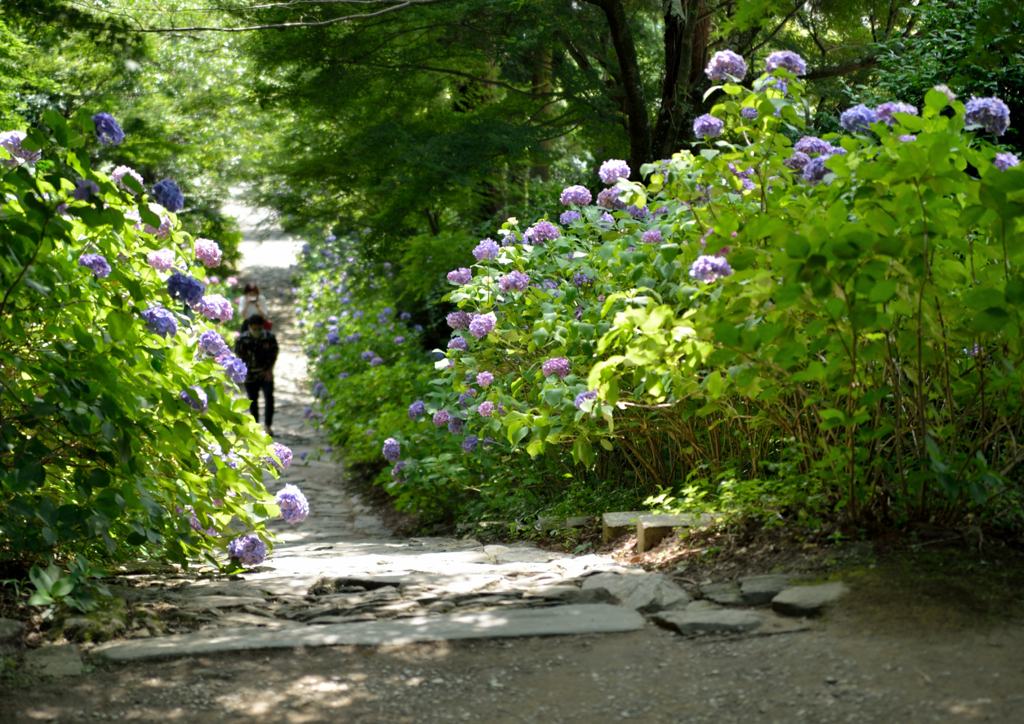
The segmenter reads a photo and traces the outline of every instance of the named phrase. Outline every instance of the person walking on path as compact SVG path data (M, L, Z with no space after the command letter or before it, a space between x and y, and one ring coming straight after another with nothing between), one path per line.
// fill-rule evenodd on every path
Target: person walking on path
M274 333L264 329L264 317L259 314L253 314L245 320L247 329L240 334L235 344L235 353L248 367L245 383L246 392L251 402L250 410L255 420L259 423L259 411L258 400L260 391L263 390L265 406L265 429L268 435L273 436L272 427L274 411L274 384L273 369L277 360L279 348Z
M257 314L265 318L267 316L264 310L267 300L265 296L260 292L259 285L255 283L247 283L244 289L243 295L236 300L237 306L237 310L242 322L239 332L244 333L248 327L248 321L251 316Z

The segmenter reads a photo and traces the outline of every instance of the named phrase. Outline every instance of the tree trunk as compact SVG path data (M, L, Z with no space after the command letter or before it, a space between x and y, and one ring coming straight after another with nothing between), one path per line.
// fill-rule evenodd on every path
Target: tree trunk
M704 0L684 0L682 15L672 12L670 5L664 19L665 72L658 118L654 133L652 151L660 158L668 157L676 151L694 113L695 100L692 96L694 90L701 82L703 69L705 64L710 30L710 18L698 19L705 9Z

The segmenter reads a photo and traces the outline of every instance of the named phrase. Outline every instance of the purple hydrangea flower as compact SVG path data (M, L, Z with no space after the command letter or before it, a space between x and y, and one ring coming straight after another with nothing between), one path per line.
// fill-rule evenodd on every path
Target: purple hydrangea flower
M463 419L452 416L449 420L447 425L449 433L454 434L461 434L464 428L465 422Z
M385 440L382 451L384 458L390 462L397 462L400 458L400 445L398 441L391 437L390 437Z
M464 351L468 349L467 341L462 336L455 336L450 339L446 349Z
M406 461L400 461L396 463L391 472L392 476L395 481L400 483L404 481L404 476L402 473L403 468L405 468L407 464Z
M80 178L75 181L76 188L73 194L73 199L81 201L87 201L93 196L98 196L100 193L100 189L97 183L89 179Z
M584 273L580 272L573 276L572 280L574 285L578 288L580 288L587 285L592 284L593 280Z
M580 409L582 404L586 401L596 399L597 395L597 392L593 390L589 390L579 393L575 398L574 404L576 409Z
M433 425L437 427L443 427L447 425L450 419L450 413L445 410L440 410L433 415L432 420Z
M993 162L993 165L1001 171L1005 171L1010 168L1019 165L1019 158L1014 154L1007 152L1002 153L997 153Z
M195 307L202 315L211 320L228 321L233 317L233 310L231 302L220 294L205 295Z
M486 388L490 386L494 381L494 377L492 373L484 371L480 373L476 376L476 381L481 387Z
M460 310L449 314L446 317L446 321L449 327L456 330L466 329L469 325L471 318L470 314L464 311Z
M470 333L477 339L484 337L492 331L496 323L496 317L493 312L485 314L477 314L473 315L468 327Z
M425 413L425 404L420 400L416 400L408 407L408 413L409 419L414 420Z
M625 208L632 218L637 219L644 219L650 215L650 211L645 207L641 208L632 204Z
M689 275L693 280L709 283L732 274L733 270L726 259L719 256L701 255L694 261L689 270Z
M11 167L17 166L21 162L30 163L36 163L41 157L41 151L28 151L22 148L21 142L26 138L26 134L20 131L7 131L0 134L0 144L9 154L12 158L3 160L4 165Z
M448 271L447 278L448 281L454 284L462 285L470 283L472 280L472 273L470 269L466 268L460 268L449 272Z
M461 446L464 451L468 453L471 453L475 451L478 445L479 441L478 437L472 435L468 435L463 441Z
M196 306L201 301L206 290L205 285L200 281L196 279L178 272L174 272L169 278L167 282L167 288L168 292L173 299L186 302L191 306Z
M913 142L917 140L917 136L914 134L904 134L897 136L897 140L904 142Z
M172 179L166 178L154 185L153 190L153 196L159 204L163 206L169 212L175 213L184 208L184 196L179 186Z
M612 209L625 209L625 203L619 200L622 191L617 187L612 187L601 191L598 195L596 205L603 208Z
M598 219L598 224L602 226L607 229L611 229L615 225L615 221L614 217L610 214L606 212Z
M247 377L248 371L246 363L241 359L229 353L217 357L217 361L222 367L230 379L237 384L243 383Z
M598 174L602 182L608 185L614 184L620 178L628 179L630 175L630 169L628 164L625 160L615 159L611 159L603 162L599 169Z
M721 135L724 127L724 122L710 114L703 114L695 119L693 126L694 135L700 138L713 138Z
M108 112L101 112L92 116L92 120L94 124L97 138L102 145L118 145L124 140L125 134L115 119Z
M564 205L569 206L574 205L585 206L590 204L592 200L592 194L587 188L580 185L572 185L562 190L560 197L560 202ZM628 176L628 166L627 168L627 178Z
M556 357L544 361L542 365L542 374L546 377L554 374L563 380L570 372L570 361L563 357Z
M766 61L766 70L770 75L776 68L783 68L798 76L802 76L806 74L806 61L796 53L787 50L773 52L769 55Z
M200 238L196 238L194 244L194 250L195 258L203 263L206 267L211 268L219 266L222 261L222 252L217 242L211 240Z
M338 378L339 380L346 379L351 375L347 372L343 372L339 373Z
M327 333L326 341L328 345L337 345L341 343L341 338L336 330L332 329Z
M469 388L467 391L461 394L458 399L459 405L462 407L466 407L469 403L474 398L477 393L477 390L473 388Z
M230 542L228 546L228 553L231 558L236 558L242 566L249 567L259 566L266 559L267 548L265 543L253 534L248 534L237 538Z
M272 446L272 456L265 457L265 461L280 472L282 472L290 467L293 455L291 449L280 443L275 442Z
M802 171L805 166L809 163L811 159L806 153L799 151L794 151L790 157L786 158L783 162L784 166L795 171Z
M514 271L499 278L498 286L502 291L507 292L512 290L519 291L523 291L527 289L530 281L529 275L518 271Z
M848 109L841 114L840 119L840 123L844 129L850 132L866 132L870 131L869 125L878 121L876 112L861 103Z
M917 116L919 112L915 106L901 102L887 102L879 105L875 110L877 120L886 124L891 127L896 122L893 113L904 113Z
M375 367L379 366L383 364L383 359L375 356L374 358L370 360L370 367Z
M198 385L193 387L183 390L179 393L179 397L195 410L202 413L208 412L208 399L206 394Z
M155 306L143 311L141 315L145 321L150 332L166 337L175 335L177 331L177 322L172 312L160 306Z
M478 408L478 412L481 416L485 417L489 417L493 414L495 406L493 402L489 401L485 401L480 404Z
M641 236L641 241L645 243L655 244L662 243L663 239L661 229L657 228L646 230Z
M484 238L473 250L473 256L478 261L493 259L497 257L501 247L493 240L489 238Z
M199 339L199 346L202 351L208 354L216 357L229 351L226 343L220 334L214 330L207 330L200 334Z
M996 97L982 98L972 97L965 106L965 123L969 125L974 124L981 125L996 136L1002 136L1009 126L1010 118L1009 109L1003 101Z
M582 218L580 212L574 209L570 209L562 213L559 218L559 222L565 227Z
M364 361L368 361L372 359L376 356L375 353L370 350L366 350L361 353L360 358Z
M530 243L536 245L542 245L545 241L557 239L562 235L558 227L548 221L544 220L527 229L524 233L525 239Z
M281 510L281 516L287 523L294 524L301 522L309 515L309 505L307 499L298 487L288 483L275 495L275 501Z
M404 336L400 335L393 338L393 343L396 345L403 345L406 339Z
M743 57L730 50L724 50L714 53L705 70L707 77L713 81L725 81L731 77L740 80L744 78L748 69Z
M143 184L143 178L133 169L125 165L121 165L114 168L111 174L111 179L115 185L133 195L138 193L126 185L123 180L126 175L132 177L141 187Z
M147 253L147 261L149 265L158 271L164 272L169 270L173 266L175 257L173 249L161 249Z
M759 113L757 109L752 107L743 107L740 112L743 118L750 120L757 120Z
M403 312L399 315L399 319L403 321L407 321L412 318L411 314L407 312Z
M811 157L816 154L825 155L830 155L832 151L832 147L830 143L817 137L809 136L803 136L793 147L795 152L799 152Z
M97 278L105 278L111 273L111 267L103 256L98 254L91 253L89 254L83 254L79 259L79 265L87 268L91 270Z
M803 169L803 178L807 181L815 184L821 181L828 172L828 170L825 165L826 158L822 156L818 156L807 163Z

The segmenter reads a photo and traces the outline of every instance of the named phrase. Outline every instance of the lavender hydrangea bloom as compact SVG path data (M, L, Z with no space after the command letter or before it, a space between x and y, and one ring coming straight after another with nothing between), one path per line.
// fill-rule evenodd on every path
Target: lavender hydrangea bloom
M447 280L451 283L460 285L469 284L472 280L472 273L470 269L466 268L460 268L447 273Z
M236 558L242 566L249 567L257 566L264 562L267 551L266 544L254 535L248 534L237 538L230 542L228 546L228 553L231 558Z
M307 518L309 511L309 505L305 496L297 486L288 483L275 495L275 501L281 510L281 517L290 524L296 524Z
M799 152L811 156L818 154L823 155L827 155L831 154L832 147L830 143L814 136L803 136L793 147L795 152Z
M446 349L464 351L468 349L468 344L464 337L459 336L455 336L450 339Z
M149 210L159 218L161 223L159 229L147 223L142 222L140 217L137 211L131 210L125 213L125 218L135 221L134 228L155 236L159 238L163 238L167 236L171 229L171 221L169 216L162 207L157 204L148 204Z
M901 102L887 102L879 105L875 110L877 121L886 123L889 127L893 126L896 121L893 114L896 113L904 113L917 116L919 112L915 106Z
M904 142L913 142L917 140L916 134L904 134L897 136L897 140Z
M994 166L1001 171L1005 171L1010 168L1019 165L1019 158L1014 154L1007 152L1003 153L997 153L993 162Z
M497 320L494 312L485 314L474 314L469 324L469 332L476 338L483 338L493 330Z
M474 388L469 388L467 391L461 394L458 399L459 405L462 407L466 407L472 400L476 395L478 391Z
M160 306L155 306L141 312L141 315L145 321L150 332L166 337L173 336L177 333L177 322L173 314L168 310Z
M76 188L73 194L73 199L81 201L87 201L93 196L98 196L101 191L97 183L88 179L80 178L75 181Z
M723 50L715 53L710 60L705 70L707 77L713 81L724 81L730 78L740 79L744 78L748 70L747 65L741 56L730 50Z
M400 320L405 321L406 321L412 318L411 314L407 312L402 312L399 316Z
M724 122L710 114L703 114L695 119L693 126L694 135L700 138L713 138L721 135L724 127Z
M614 184L620 178L628 179L630 175L630 168L626 161L618 159L611 159L603 162L598 172L601 181L608 185Z
M91 253L89 254L83 254L79 259L79 265L87 268L91 270L97 278L105 278L111 273L111 267L103 256L98 254Z
M562 235L557 226L548 221L544 220L527 229L523 236L532 244L537 245L542 245L545 241L557 239Z
M217 361L223 368L230 379L238 385L244 382L248 373L247 366L243 360L229 353L217 357Z
M870 131L870 124L878 121L876 112L861 103L848 109L841 114L840 119L840 123L844 129L850 132L866 132Z
M581 288L587 285L592 284L593 280L584 273L580 272L573 276L572 282L577 288Z
M473 250L473 256L478 261L482 261L497 258L501 247L493 240L489 238L484 238Z
M200 301L195 307L200 313L208 319L228 322L233 316L233 308L231 302L220 294L214 294L201 297Z
M517 291L524 291L528 287L530 280L529 275L518 271L514 271L499 278L498 286L502 291L506 292L514 290Z
M476 381L481 387L486 388L490 386L494 382L494 377L492 373L484 371L480 373L476 376Z
M123 180L125 176L131 176L141 187L143 184L143 178L133 169L125 165L121 165L114 168L111 174L111 179L115 185L133 195L135 195L137 192L126 185Z
M582 218L582 217L579 211L572 209L562 213L559 218L559 222L564 226L567 226Z
M332 329L328 333L326 339L327 344L332 346L337 345L341 343L341 338L337 331Z
M175 213L184 208L184 196L179 186L172 179L166 178L154 185L153 190L153 196L159 204L163 206L169 212Z
M617 187L612 187L601 191L598 195L596 205L603 208L612 209L625 209L625 203L619 200L622 191Z
M803 168L803 178L807 181L813 183L817 183L821 181L828 172L828 170L825 165L826 157L820 156L809 161Z
M364 361L368 361L375 357L375 353L370 350L366 350L361 353L360 358Z
M220 334L213 330L207 330L200 334L199 341L199 347L203 352L216 357L229 351L226 343Z
M449 433L454 434L460 434L463 432L465 421L460 418L452 416L449 420L447 425Z
M384 458L390 462L397 462L400 458L400 445L398 441L391 437L390 437L385 440L382 451Z
M759 112L756 108L750 107L745 107L741 109L741 113L742 117L748 120L755 120L758 118Z
M393 338L393 343L396 345L403 345L406 339L404 335L400 335Z
M206 267L211 268L219 266L222 261L222 252L217 242L211 240L200 238L196 238L194 244L194 250L195 258L203 263Z
M290 448L280 443L275 442L272 446L272 455L265 458L266 462L281 472L288 469L291 465L293 454Z
M787 50L773 52L769 55L766 61L766 71L770 74L779 67L787 70L797 76L802 76L806 74L806 61L796 53Z
M433 425L437 427L445 427L448 423L450 419L450 413L445 410L440 410L433 415L432 420Z
M733 271L726 259L717 256L701 255L694 261L689 270L689 275L693 280L709 283L723 277L731 275Z
M562 190L560 197L560 201L563 205L570 206L574 205L583 206L589 205L593 198L591 193L587 188L580 185L572 185Z
M0 134L0 144L9 154L12 158L3 160L4 165L11 167L17 166L21 162L30 163L36 163L41 157L41 151L28 151L23 148L21 144L26 137L26 134L20 131L7 131Z
M644 232L641 236L641 241L645 243L655 244L662 243L663 239L661 229L657 228L653 229L650 229Z
M579 393L575 398L574 404L576 409L580 409L582 404L586 401L596 399L597 395L597 392L593 390L589 390Z
M468 435L463 441L461 446L464 451L470 453L475 451L478 445L479 441L478 437L472 435Z
M478 412L481 416L486 417L490 417L493 413L495 407L493 402L489 401L483 401L478 407Z
M347 372L343 372L339 373L338 378L339 380L346 379L351 375Z
M422 400L418 400L409 405L408 412L409 419L414 420L425 413L425 405Z
M374 358L370 360L370 367L375 367L379 366L383 364L383 359L375 356Z
M205 285L200 281L177 271L168 278L167 285L168 292L173 299L186 302L191 306L195 306L199 304L202 299L206 289Z
M193 387L183 390L179 393L179 397L195 410L202 413L208 412L208 399L206 394L198 385Z
M604 213L598 220L598 224L602 226L607 229L613 228L615 224L615 220L612 215L608 213Z
M567 358L561 357L556 357L544 361L542 365L542 374L546 377L554 374L563 380L570 372L570 362Z
M802 171L806 165L810 162L810 158L806 153L799 151L794 151L790 157L786 158L783 162L784 166L795 171Z
M396 463L391 472L392 477L395 481L400 483L404 481L404 476L402 473L403 468L405 468L407 464L406 461L400 461Z
M1010 118L1009 109L1003 101L996 97L982 98L972 97L965 106L965 123L969 125L974 124L981 125L996 136L1002 136L1009 126Z
M104 145L117 145L121 143L125 137L125 134L115 119L108 112L101 112L92 116L92 120L94 124L97 137L100 143Z
M456 330L468 328L471 318L468 312L460 310L449 314L446 317L446 321L449 327Z

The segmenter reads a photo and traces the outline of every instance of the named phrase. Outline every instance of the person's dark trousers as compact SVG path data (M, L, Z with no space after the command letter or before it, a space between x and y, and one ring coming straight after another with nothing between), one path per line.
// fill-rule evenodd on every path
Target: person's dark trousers
M264 394L265 408L265 423L268 428L272 427L274 408L274 399L273 395L274 385L273 379L251 383L245 381L245 386L248 397L251 401L250 411L256 421L259 422L259 413L258 400L261 388Z

